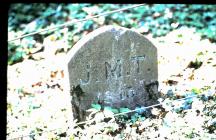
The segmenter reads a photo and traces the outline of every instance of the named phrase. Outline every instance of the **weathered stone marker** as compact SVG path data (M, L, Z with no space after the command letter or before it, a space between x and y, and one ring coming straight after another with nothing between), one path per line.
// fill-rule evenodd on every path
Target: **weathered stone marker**
M96 30L82 38L71 50L68 55L69 59L68 64L69 79L71 88L72 102L74 117L84 121L86 112L84 111L91 107L91 104L103 101L104 105L118 108L121 107L126 107L132 109L139 105L147 106L156 103L158 95L157 91L158 87L157 49L151 42L142 35L126 28L115 26L105 26Z

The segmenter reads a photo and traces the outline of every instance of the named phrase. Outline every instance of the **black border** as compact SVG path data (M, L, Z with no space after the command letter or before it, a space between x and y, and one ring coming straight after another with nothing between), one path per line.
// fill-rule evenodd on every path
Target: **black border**
M0 91L1 109L1 122L0 126L3 128L0 128L1 130L0 138L2 139L6 139L6 131L7 113L7 93L7 53L8 55L7 48L7 38L8 30L7 32L8 22L8 12L9 4L7 3L2 3L0 6L0 17L1 21L0 32L1 45L0 50L0 66L1 64L0 73L0 82L1 80L0 87Z

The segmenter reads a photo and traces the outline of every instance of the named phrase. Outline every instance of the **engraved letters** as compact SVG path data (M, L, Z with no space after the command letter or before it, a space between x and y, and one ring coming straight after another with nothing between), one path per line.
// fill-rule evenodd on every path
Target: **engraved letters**
M123 88L120 94L120 99L123 100L128 99L126 98L131 98L135 96L135 92L133 88L132 90L132 87L126 87L124 88Z
M124 62L122 65L122 62L127 61L129 60L117 60L113 63L109 62L105 62L104 64L105 68L105 71L101 73L104 73L104 79L106 79L106 80L111 79L109 80L115 79L115 80L122 76L124 77L125 76L130 76L130 73L133 73L130 70L132 69L128 67L126 67L125 71L126 71L125 75L123 75L123 69ZM134 67L135 71L134 72L138 74L139 72L140 74L140 62L145 60L145 55L141 55L143 56L134 56L130 58L131 62L135 65ZM82 79L80 79L80 83L81 85L85 85L89 84L90 81L91 83L91 74L90 70L91 68L89 64L87 64L86 67L86 77L82 77ZM98 79L98 77L93 77L96 78L96 82L100 81L102 82L106 82L102 79Z
M88 84L89 80L90 82L90 65L88 64L86 65L87 75L87 79L85 80L80 79L80 83L81 85L85 85Z
M131 59L133 62L134 60L137 66L136 67L136 72L139 73L140 73L140 61L142 60L143 61L145 57L146 56L134 56L136 57L131 57Z
M105 75L106 79L112 78L113 77L117 78L121 76L121 60L117 60L117 62L113 65L115 66L111 67L112 65L107 62L105 62Z

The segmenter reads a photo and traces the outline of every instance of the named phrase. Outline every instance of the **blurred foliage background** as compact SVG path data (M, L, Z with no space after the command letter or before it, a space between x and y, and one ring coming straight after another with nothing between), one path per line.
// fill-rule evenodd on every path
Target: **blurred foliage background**
M24 59L31 59L32 54L43 49L47 38L51 40L63 40L68 47L64 48L62 51L66 53L82 36L103 25L117 25L138 30L141 34L152 34L153 37L158 37L163 36L172 31L182 27L195 28L196 32L200 33L203 39L208 38L211 42L216 43L216 5L200 5L196 4L192 5L182 4L146 4L146 5L120 12L81 22L53 32L51 31L41 33L11 42L8 43L8 64L11 65L21 61ZM34 3L32 4L12 4L10 5L8 21L8 39L10 39L45 28L62 24L66 22L86 18L98 14L130 6L132 4L53 4L40 4Z

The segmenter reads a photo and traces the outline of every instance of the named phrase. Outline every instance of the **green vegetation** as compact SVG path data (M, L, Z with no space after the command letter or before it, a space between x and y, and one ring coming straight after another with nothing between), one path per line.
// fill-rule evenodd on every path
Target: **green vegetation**
M62 33L63 29L52 32L50 31L27 37L21 40L23 42L9 42L8 47L9 57L8 64L13 64L21 61L25 58L31 58L31 53L29 50L36 47L35 43L40 43L42 44L45 38L50 35L55 35L57 40L68 40L69 49L85 34L103 25L119 25L125 27L138 29L143 34L147 34L151 33L154 37L164 36L171 31L185 26L188 27L195 28L197 32L201 34L203 38L207 38L214 42L216 41L216 5L200 5L196 4L192 5L178 4L146 4L146 5L118 13L116 13L86 21L80 22L68 27L66 33ZM72 20L81 19L94 15L95 15L129 6L132 4L61 4L11 4L9 11L8 25L9 39L25 34L33 32L43 28L51 27L55 25L59 25Z

